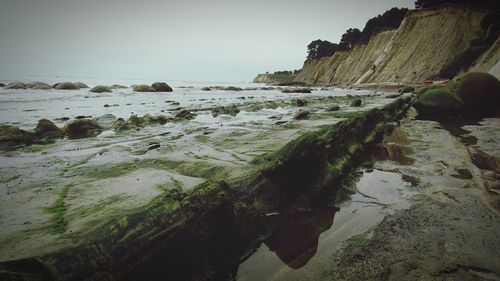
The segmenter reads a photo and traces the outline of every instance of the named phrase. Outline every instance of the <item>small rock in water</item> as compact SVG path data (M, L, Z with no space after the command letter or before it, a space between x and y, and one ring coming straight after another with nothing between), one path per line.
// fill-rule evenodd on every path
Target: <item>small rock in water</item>
M155 149L160 148L160 144L158 143L153 143L155 144L150 144L147 148L148 151Z
M297 112L293 118L296 120L302 120L309 119L311 113L309 112L311 111L305 110L299 110L301 111Z
M333 105L331 106L326 110L330 112L339 110L340 108L340 106L338 105Z
M357 98L359 99L355 99L352 101L350 106L353 107L360 107L362 103L361 100L362 99Z

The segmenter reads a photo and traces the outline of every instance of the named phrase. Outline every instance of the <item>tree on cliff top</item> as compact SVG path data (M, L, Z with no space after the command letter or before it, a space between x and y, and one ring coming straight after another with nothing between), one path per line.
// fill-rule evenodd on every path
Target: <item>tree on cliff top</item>
M350 28L343 34L340 42L339 45L342 50L349 50L356 44L360 37L361 33L360 29L354 28Z
M307 46L308 50L307 61L333 55L336 51L340 50L340 49L338 44L329 42L330 41L322 40L318 39L318 40L313 41Z
M428 8L445 4L465 4L470 5L476 7L482 7L487 8L500 9L500 1L496 0L417 0L415 3L415 8L417 9L424 8Z
M368 20L362 32L361 33L357 44L367 44L371 38L373 36L383 31L388 30L394 29L398 28L409 10L405 8L392 8L383 14Z

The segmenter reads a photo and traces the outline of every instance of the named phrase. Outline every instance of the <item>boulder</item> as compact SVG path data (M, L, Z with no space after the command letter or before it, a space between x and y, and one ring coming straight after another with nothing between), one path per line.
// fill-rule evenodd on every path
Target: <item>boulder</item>
M184 109L184 110L179 111L176 115L175 118L179 120L188 120L192 119L196 117L196 114Z
M225 87L224 90L229 91L242 91L243 89L239 87L229 86L227 87Z
M109 87L112 89L126 89L129 87L122 85L118 84L114 84Z
M201 90L204 91L211 91L210 87L202 87Z
M309 119L311 113L309 112L311 111L305 110L301 110L295 114L293 118L296 120L300 120Z
M89 88L89 86L84 83L80 82L75 82L74 84L79 88Z
M311 93L311 89L309 88L286 88L282 90L282 93Z
M78 119L70 122L66 124L65 130L67 135L69 139L78 139L85 138L94 137L98 135L102 132L102 127L93 120L89 119Z
M89 90L89 92L95 93L112 92L112 89L109 87L101 85L98 85Z
M470 72L463 76L457 86L456 93L458 97L462 99L464 105L464 109L467 114L474 115L481 115L491 113L500 110L500 81L491 74L479 72Z
M50 120L46 119L40 119L35 129L35 135L40 139L51 140L64 138L64 132L52 122Z
M27 84L27 88L32 89L42 89L46 90L47 89L51 89L52 87L52 86L46 83L40 82L32 82Z
M403 86L405 87L401 87L399 91L399 92L403 94L406 93L410 93L415 92L415 88L411 86Z
M463 105L462 100L457 96L448 90L443 88L434 88L426 91L420 95L414 106L421 115L428 116L447 116L459 114L461 110Z
M115 120L112 125L113 130L118 131L130 130L131 128L130 124L122 118L119 118Z
M0 125L0 150L7 151L12 150L30 145L35 142L35 137L33 133L25 131L14 126L8 125Z
M133 85L132 87L133 91L138 92L155 92L155 89L148 85Z
M151 85L155 92L171 92L173 91L171 87L167 84L164 82L156 82Z
M24 83L20 82L12 82L10 83L9 83L3 88L8 89L26 89L27 87L28 86Z
M0 87L5 87L6 85L4 83L0 83Z
M332 112L333 111L337 111L341 108L340 107L339 105L333 105L329 107L326 111Z
M57 83L53 85L53 89L54 88L58 90L78 90L79 88L75 83L69 82L64 82L60 83Z
M350 106L353 107L359 107L363 104L362 103L361 99L357 98L358 99L354 99L351 103Z
M107 114L94 118L93 119L98 125L104 129L109 129L113 128L113 125L117 119L117 118L115 115L111 114Z

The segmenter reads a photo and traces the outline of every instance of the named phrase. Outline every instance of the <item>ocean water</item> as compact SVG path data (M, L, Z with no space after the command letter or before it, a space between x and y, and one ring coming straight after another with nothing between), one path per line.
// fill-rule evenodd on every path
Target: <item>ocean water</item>
M60 118L68 118L72 119L78 116L87 116L96 117L111 113L117 117L126 118L134 114L141 116L147 114L168 114L180 108L193 109L256 102L289 99L300 97L333 95L334 96L370 94L370 91L334 88L323 91L318 88L313 88L312 94L293 94L281 93L280 89L272 90L258 90L228 91L222 90L202 91L201 88L207 86L234 86L243 88L252 87L263 87L265 84L243 83L165 81L173 88L173 92L167 93L136 93L130 88L113 90L113 93L90 93L89 89L97 85L106 85L119 84L127 86L138 84L152 84L155 80L135 80L131 79L113 80L74 78L65 79L36 77L17 79L0 77L0 81L6 84L11 81L32 82L39 81L51 84L59 82L70 81L75 82L80 81L87 84L90 88L75 90L35 90L31 89L23 90L16 90L0 88L0 124L11 124L26 129L32 129L40 118L46 118L53 121L59 125L64 125Z

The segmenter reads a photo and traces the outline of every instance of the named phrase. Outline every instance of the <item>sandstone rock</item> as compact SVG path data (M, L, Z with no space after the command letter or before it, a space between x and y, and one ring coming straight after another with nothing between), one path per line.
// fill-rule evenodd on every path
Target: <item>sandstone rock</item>
M9 83L3 88L8 89L26 89L27 87L28 86L24 83L20 82L12 82L10 83Z
M85 138L94 137L98 135L102 132L102 128L95 121L88 119L78 119L70 122L66 125L65 130L67 135L69 139L78 139Z
M35 141L35 137L33 133L25 131L17 127L9 125L0 125L0 150L12 150L29 145L33 144Z
M75 83L69 82L63 82L61 83L57 83L53 85L53 88L60 90L78 90L79 88Z
M472 115L481 115L494 112L500 110L500 81L491 74L479 72L470 72L463 76L458 84L456 92L457 96L462 99L465 112Z
M155 89L148 85L133 85L132 87L133 91L138 92L155 92Z
M160 92L170 92L174 91L172 89L167 83L163 82L156 82L151 85L151 87L155 90L153 91Z
M40 119L35 129L35 135L40 139L51 140L64 138L64 132L52 122L50 120L46 119Z
M109 87L101 85L97 85L99 86L96 86L89 90L89 92L95 93L112 92L112 89Z

